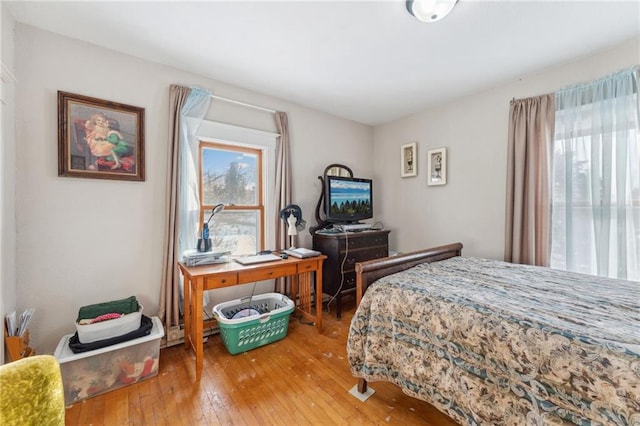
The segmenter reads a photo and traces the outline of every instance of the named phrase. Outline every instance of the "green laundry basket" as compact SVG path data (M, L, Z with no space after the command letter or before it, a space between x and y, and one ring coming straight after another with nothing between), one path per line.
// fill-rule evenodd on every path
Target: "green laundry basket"
M288 328L289 318L295 307L290 298L278 293L266 293L222 303L214 306L213 312L217 319L223 342L230 354L236 354L248 351L282 339L286 336ZM235 319L232 318L240 312L248 309L256 311L254 315Z

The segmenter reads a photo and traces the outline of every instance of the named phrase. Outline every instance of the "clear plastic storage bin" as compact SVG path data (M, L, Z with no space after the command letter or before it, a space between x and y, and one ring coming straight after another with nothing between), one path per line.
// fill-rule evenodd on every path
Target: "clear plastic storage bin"
M158 371L160 352L160 341L164 334L164 329L162 323L158 317L152 317L153 326L149 335L92 351L74 354L68 344L73 334L65 335L60 341L54 353L60 364L65 394L65 403L68 405L157 375Z

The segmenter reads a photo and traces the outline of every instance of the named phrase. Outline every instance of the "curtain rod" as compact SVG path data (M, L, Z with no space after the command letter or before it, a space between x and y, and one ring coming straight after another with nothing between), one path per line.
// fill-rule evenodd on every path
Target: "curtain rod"
M211 94L211 98L212 98L228 102L247 107L257 109L275 114L277 112L274 110L270 109L256 105L243 102Z

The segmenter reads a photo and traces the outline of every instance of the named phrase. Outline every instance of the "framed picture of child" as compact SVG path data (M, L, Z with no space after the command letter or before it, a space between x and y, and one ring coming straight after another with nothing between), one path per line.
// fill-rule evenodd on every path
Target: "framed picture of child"
M144 160L144 109L137 107L80 95L58 91L58 176L141 181L145 181Z

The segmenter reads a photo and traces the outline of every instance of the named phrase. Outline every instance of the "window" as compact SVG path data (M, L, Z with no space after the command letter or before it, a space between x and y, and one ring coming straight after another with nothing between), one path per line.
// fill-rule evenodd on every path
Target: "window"
M556 128L552 162L552 218L550 267L615 278L640 281L640 132L637 91L637 73L621 73L611 77L559 92L556 96Z
M204 141L200 141L199 150L200 165L199 172L200 203L199 222L201 224L210 219L213 207L221 203L225 205L224 210L212 217L209 225L213 248L231 251L232 254L253 254L265 247L265 216L263 174L263 153L261 149L242 146L238 144L228 144Z

